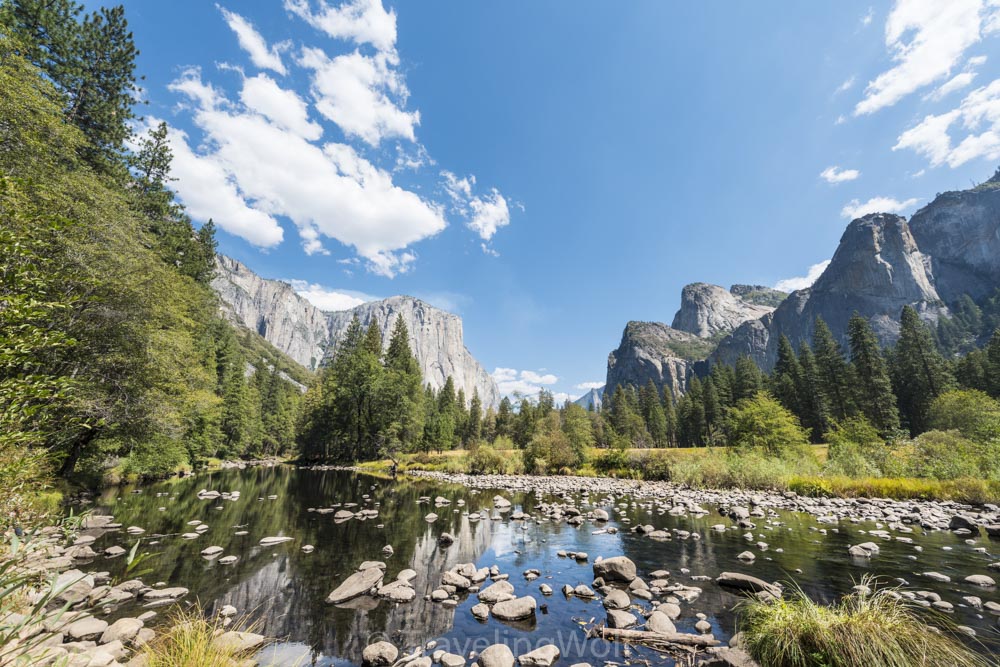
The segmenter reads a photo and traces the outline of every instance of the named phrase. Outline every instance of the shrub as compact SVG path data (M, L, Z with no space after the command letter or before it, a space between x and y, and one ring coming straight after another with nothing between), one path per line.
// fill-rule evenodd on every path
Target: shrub
M489 445L480 445L468 453L466 460L466 467L469 473L478 475L493 474L502 474L505 469L505 458Z
M772 456L781 456L788 450L808 447L808 437L795 416L766 392L760 392L751 398L742 400L727 413L726 431L729 444L733 448L747 450L756 449Z
M909 476L949 480L961 477L976 477L979 472L979 464L976 455L976 447L973 442L965 438L956 430L950 431L929 431L922 434L912 441L912 447L908 452L907 466Z
M533 437L523 451L524 466L527 471L539 474L560 471L565 468L571 470L579 466L583 461L583 453L574 448L570 440L559 424L559 413L554 411L539 424Z
M854 477L865 476L877 476L882 475L890 452L877 430L863 417L851 417L836 425L824 435L829 445L827 470L834 474L840 474Z
M989 662L966 646L949 627L938 632L928 628L922 613L888 589L882 589L868 595L854 594L829 607L812 602L801 590L794 590L789 598L770 602L749 598L739 606L739 624L747 651L761 664L785 667L850 667L861 665L932 667L940 665L987 666ZM867 578L863 582L872 587L873 581Z
M617 473L628 468L632 461L626 449L616 447L604 451L592 459L592 463L593 467L597 472L608 475Z

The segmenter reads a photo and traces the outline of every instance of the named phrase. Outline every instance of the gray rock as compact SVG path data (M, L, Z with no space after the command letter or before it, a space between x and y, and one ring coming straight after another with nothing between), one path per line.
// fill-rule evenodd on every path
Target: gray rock
M600 560L593 565L593 569L595 577L600 577L609 582L617 582L630 583L637 577L636 567L633 561L624 556L618 556Z
M383 570L377 567L372 567L352 574L333 591L329 595L326 599L327 603L338 604L345 602L365 594L380 584L383 578Z
M612 610L621 610L626 609L630 606L631 602L628 594L621 590L617 589L613 589L605 595L603 602L604 608Z
M493 644L482 651L477 658L477 663L482 667L514 667L515 662L513 654L508 646L501 644Z
M624 629L633 627L638 624L638 620L635 615L629 612L610 608L607 612L607 624L609 628Z
M523 620L534 617L536 606L535 599L531 595L518 598L497 602L491 609L493 616L502 621L514 621Z
M395 662L398 656L398 649L391 643L385 641L381 641L366 646L362 653L363 664L369 667L383 667L391 664Z
M213 645L221 650L237 653L246 653L261 646L266 642L266 638L259 634L248 632L228 631L220 635L213 640Z
M754 593L765 592L777 598L781 596L781 589L776 586L756 577L740 573L727 572L723 572L716 579L716 583L724 587L733 588L739 590L746 590Z
M288 542L293 540L294 538L286 536L274 536L270 537L266 537L260 540L260 546L272 546Z
M514 596L514 586L504 579L496 582L478 592L478 596L479 600L487 604L495 604L499 602L512 599Z
M444 667L464 667L466 661L463 656L445 652L440 658L439 663Z
M647 619L646 624L647 631L663 634L671 634L676 632L676 627L670 617L665 613L658 610L654 610Z
M483 621L487 620L489 616L489 606L484 603L478 603L471 608L471 612L474 617L478 620Z
M988 576L984 575L972 575L965 577L964 582L981 587L992 587L996 586L995 580Z
M106 621L92 617L87 617L70 623L64 630L67 637L74 641L98 640L109 627Z
M550 667L557 661L560 656L560 651L554 644L547 644L518 657L518 661L522 667Z
M680 308L675 315L671 326L675 329L693 334L701 338L711 338L719 334L728 334L744 322L757 319L775 310L773 305L761 305L744 299L740 294L734 293L718 286L702 283L694 283L685 286L682 291ZM784 294L768 288L760 288L770 292L783 298Z
M102 634L100 640L100 644L105 644L115 641L120 641L126 643L132 640L144 626L144 622L135 618L121 618L106 628Z

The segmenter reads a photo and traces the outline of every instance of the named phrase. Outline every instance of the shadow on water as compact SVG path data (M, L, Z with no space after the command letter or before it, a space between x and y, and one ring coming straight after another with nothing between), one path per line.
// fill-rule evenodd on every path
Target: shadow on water
M497 642L508 643L516 655L546 643L558 644L564 664L628 660L623 646L584 638L581 622L604 621L602 603L561 595L562 585L592 584L594 558L625 554L636 562L641 577L661 568L671 572L671 580L703 589L675 623L680 632L695 632L696 612L706 614L716 637L726 642L737 624L732 609L739 598L700 576L714 577L725 570L746 572L770 580L795 581L816 600L831 601L850 591L866 572L878 575L888 582L901 577L920 590L933 590L956 605L952 621L975 628L985 639L996 635L995 618L963 602L963 595L996 596L959 582L966 574L982 572L989 558L950 533L913 534L923 551L900 541L880 541L882 552L872 562L850 560L847 546L872 539L858 532L875 526L842 522L838 532L807 515L781 511L772 521L759 520L751 541L738 530L714 531L711 525L723 522L717 514L672 516L647 499L592 497L596 505L618 509L609 525L622 529L616 534L600 531L601 526L586 522L579 529L562 522L469 519L468 513L491 508L494 493L502 493L527 514L551 496L474 491L465 487L403 477L391 480L341 471L316 471L284 466L220 471L135 489L116 489L103 495L100 506L125 526L144 527L143 549L157 554L143 580L185 587L211 612L228 603L257 620L261 633L282 639L264 658L277 665L359 664L364 646L384 638L404 650L437 640L438 647L463 656ZM479 600L469 595L452 608L423 599L440 584L441 574L454 564L498 565L521 595L533 595L545 608L531 625L476 621L469 610ZM387 582L403 569L415 569L416 600L401 605L362 597L340 607L326 604L326 596L364 560L385 560ZM697 533L701 537L658 542L628 530L637 523ZM378 509L378 517L337 522L333 513L313 510ZM124 578L124 559L98 559L87 567ZM136 540L122 531L103 536L94 546L97 550L117 543L128 549ZM239 559L231 566L199 555L209 545ZM241 492L238 500L199 499L200 489ZM952 576L953 583L933 583L918 574L932 569ZM200 520L209 527L197 540L180 538ZM258 545L267 536L291 536L293 541L267 548ZM556 555L560 550L589 553L586 564ZM632 656L670 665L665 657L632 649ZM453 504L439 507L418 501L423 496L448 498ZM735 557L747 548L757 553L757 561L745 565ZM448 549L437 546L440 533L450 532L456 540ZM530 583L521 574L530 567L542 571L542 577ZM547 582L556 592L550 596L540 595L539 586ZM125 606L114 613L119 616L139 612ZM985 540L976 545L992 550L998 545ZM432 524L423 518L432 511L439 516ZM312 554L301 551L307 543L316 547ZM393 556L383 555L385 545L393 546Z

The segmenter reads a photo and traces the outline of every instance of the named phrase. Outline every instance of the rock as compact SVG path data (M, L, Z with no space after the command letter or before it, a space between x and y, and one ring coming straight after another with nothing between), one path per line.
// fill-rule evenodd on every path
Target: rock
M398 656L398 649L392 644L386 641L380 641L366 646L362 653L363 666L372 667L383 667L391 664L395 662Z
M372 567L352 574L326 597L326 602L332 604L339 604L365 594L382 582L383 576L383 570L377 567Z
M490 605L514 598L514 586L505 580L501 580L494 583L478 592L478 598L480 601Z
M209 558L217 556L223 552L223 548L218 546L211 546L201 551L201 556Z
M483 621L487 620L489 616L489 606L484 603L478 603L471 608L471 612L474 617L478 620Z
M984 575L972 575L965 577L964 582L981 587L994 587L996 584L995 580L988 576Z
M923 573L923 577L924 576L934 581L946 583L951 581L950 577L941 573L932 571Z
M699 620L695 625L695 629L702 634L707 634L711 632L712 628L711 624L706 620Z
M381 587L378 591L378 597L390 600L392 602L403 603L412 601L416 596L415 590L407 580L397 580Z
M741 590L751 591L755 593L764 592L777 598L781 596L781 589L776 586L756 577L740 573L723 572L716 579L716 583L721 586Z
M593 568L595 577L600 577L609 582L617 582L630 583L636 578L637 574L636 567L633 561L624 556L615 556L617 557L606 558L594 563Z
M737 556L738 559L744 561L754 561L756 558L755 554L749 551L744 551Z
M712 343L693 334L678 330L658 322L629 321L623 332L619 347L608 356L606 387L626 386L630 384L639 387L645 386L650 379L659 390L669 389L673 395L682 395L686 389L687 380L693 371L695 358L702 359L712 351Z
M968 516L960 514L956 514L949 520L949 530L969 530L975 533L979 533L979 527L975 520Z
M550 667L557 661L560 656L560 651L554 644L547 644L518 657L518 661L522 667Z
M620 629L631 628L639 623L635 615L629 612L620 610L610 609L607 612L607 627Z
M470 580L452 571L447 571L442 576L441 581L443 585L449 585L454 587L459 590L466 590L471 587L472 584Z
M463 667L466 663L465 658L460 655L445 652L438 661L443 667Z
M430 593L430 597L431 601L437 602L441 602L448 599L450 597L448 592L442 589L436 589Z
M109 626L102 634L100 640L100 644L105 644L115 641L120 641L124 643L130 642L144 626L143 621L133 618L121 618Z
M219 564L224 565L230 565L236 563L238 559L238 557L234 555L230 555L222 557L218 560Z
M225 618L228 618L237 615L237 610L234 606L230 605L225 605L219 610L219 615Z
M647 619L646 624L647 631L663 634L672 634L676 632L676 627L668 615L663 612L658 610L654 610Z
M613 589L604 597L603 604L606 609L622 610L630 607L631 601L628 594L621 590L617 589Z
M74 641L80 641L97 640L109 627L106 621L92 617L86 617L71 623L64 629L65 635Z
M167 587L169 588L153 589L149 590L143 593L143 598L148 601L172 599L178 599L188 594L189 589L181 587Z
M246 653L265 644L266 638L262 635L250 632L227 631L215 638L212 643L216 648L234 653Z
M578 597L587 599L596 597L596 593L588 586L581 584L572 589L572 594Z
M109 558L113 558L118 557L123 555L128 552L123 548L119 546L115 545L109 547L105 549L103 553L105 557Z
M455 539L450 533L444 532L438 538L438 542L439 546L449 546L454 543Z
M665 602L656 609L660 611L668 617L672 621L680 617L681 613L681 609L679 605L672 602Z
M514 667L515 661L512 651L506 645L500 644L493 644L482 651L477 658L477 662L480 667Z
M596 521L605 522L609 520L609 516L608 512L602 509L595 509L593 512L593 517Z
M295 538L284 536L275 536L273 537L266 537L261 540L259 544L264 547L276 545L291 541Z
M849 547L850 556L862 558L870 558L879 554L880 550L879 546L872 542L868 542Z
M774 305L764 305L745 300L741 295L718 286L702 283L693 283L685 286L682 291L680 308L675 315L672 324L672 328L693 334L701 338L711 338L719 334L726 334L731 332L744 322L758 319L774 310ZM756 291L769 293L775 301L780 302L784 298L785 294L769 288L759 287ZM747 288L752 286L739 286Z
M492 606L491 612L495 618L504 621L515 621L533 618L535 614L536 603L533 597L529 596L528 596L501 601Z
M52 589L60 592L56 595L56 600L73 604L86 599L93 589L95 584L93 576L82 572L76 569L72 569L63 572L57 577Z

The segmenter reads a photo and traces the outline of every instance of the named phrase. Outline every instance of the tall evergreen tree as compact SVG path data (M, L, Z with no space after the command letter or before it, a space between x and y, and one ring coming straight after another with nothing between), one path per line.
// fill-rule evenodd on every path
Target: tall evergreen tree
M829 328L821 318L817 317L814 328L812 349L814 356L820 389L829 407L832 418L838 421L843 420L854 413L854 404L852 398L852 382L850 370L840 345L834 338Z
M856 402L862 412L876 429L884 436L891 434L899 428L899 417L891 380L887 365L878 345L878 341L867 320L856 313L849 321L848 327L853 375L856 379L855 390Z
M746 356L741 356L737 360L735 367L735 380L733 386L733 399L736 403L741 400L751 398L764 388L764 378L762 372L753 360Z
M666 447L668 440L668 426L659 391L650 378L640 392L640 401L642 412L646 427L656 447Z
M811 349L807 343L802 342L798 352L798 360L801 371L798 388L801 414L800 419L802 426L810 432L811 440L816 443L820 443L830 428L830 413L826 395L822 390L816 363Z
M790 340L783 333L779 340L777 361L770 382L772 395L786 408L801 418L802 414L802 398L799 392L801 381L802 369Z
M512 437L514 424L514 414L512 404L508 396L504 396L501 400L497 411L495 427L495 433L497 437Z
M899 413L902 421L914 437L927 430L930 406L935 398L950 387L952 380L948 367L935 346L930 330L920 319L916 311L911 306L904 306L900 322L900 337L891 356L891 369L893 389L898 399Z

